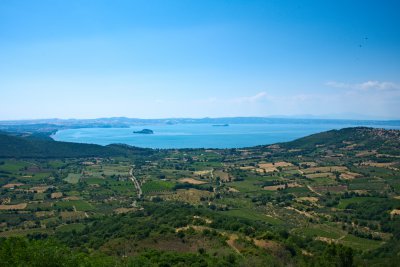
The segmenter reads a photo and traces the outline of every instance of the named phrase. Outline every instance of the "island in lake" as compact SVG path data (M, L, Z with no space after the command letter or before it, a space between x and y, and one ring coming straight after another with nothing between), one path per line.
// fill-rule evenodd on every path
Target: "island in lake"
M216 124L211 126L215 127L227 127L230 125L228 124Z
M143 129L140 131L135 131L132 133L139 134L154 134L153 130L147 129Z

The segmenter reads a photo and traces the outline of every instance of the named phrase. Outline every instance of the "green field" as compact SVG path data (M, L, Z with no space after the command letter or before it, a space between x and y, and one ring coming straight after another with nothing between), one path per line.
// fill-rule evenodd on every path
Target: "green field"
M175 184L176 183L165 181L150 181L143 184L142 189L143 193L151 193L158 192L171 191L173 188Z
M379 198L375 197L354 197L356 198L342 199L341 199L337 207L341 209L346 209L349 204L358 203L368 202L373 201L379 200Z
M82 175L81 174L69 173L67 177L64 180L69 183L75 184L79 182L81 178Z
M93 210L93 206L89 203L87 201L79 200L71 200L69 201L61 201L56 203L55 206L56 207L67 208L71 208L75 207L77 211L88 211Z
M366 239L364 238L360 238L352 235L348 235L340 242L342 243L345 245L346 245L355 249L364 250L372 250L377 248L383 244L385 242L379 241Z
M78 232L82 231L85 227L85 225L81 223L75 223L73 224L62 225L58 227L57 227L56 231L59 232L69 232L74 231Z

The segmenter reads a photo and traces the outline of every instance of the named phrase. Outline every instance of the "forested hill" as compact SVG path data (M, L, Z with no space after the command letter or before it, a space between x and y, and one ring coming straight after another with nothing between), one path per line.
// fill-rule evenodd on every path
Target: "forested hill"
M289 142L279 144L282 148L291 149L304 149L311 150L323 146L327 147L330 146L337 148L345 147L351 144L356 144L359 149L376 149L381 150L378 152L386 153L389 151L400 147L400 130L395 130L381 129L362 127L356 127L354 128L346 128L339 130L332 130L315 134Z
M4 133L0 133L0 157L5 158L71 158L94 157L105 157L123 155L124 151L114 146L104 146L89 144L72 143L64 142L59 142L37 138L29 137L22 137L9 135Z

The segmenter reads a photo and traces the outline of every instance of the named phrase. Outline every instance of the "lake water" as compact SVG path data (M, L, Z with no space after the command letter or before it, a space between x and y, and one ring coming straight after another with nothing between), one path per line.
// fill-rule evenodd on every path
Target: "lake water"
M155 148L237 148L277 143L289 141L315 133L330 130L363 125L359 123L334 124L336 123L296 123L284 124L275 123L273 124L231 124L226 127L216 127L210 124L177 124L173 125L161 124L134 126L130 128L90 128L70 129L58 131L53 137L56 141L61 141L87 143L106 145L114 143L122 143L138 147ZM132 132L147 128L153 130L154 134L135 134ZM375 127L383 128L400 129L400 125L384 125L380 124ZM369 128L375 126L368 123Z

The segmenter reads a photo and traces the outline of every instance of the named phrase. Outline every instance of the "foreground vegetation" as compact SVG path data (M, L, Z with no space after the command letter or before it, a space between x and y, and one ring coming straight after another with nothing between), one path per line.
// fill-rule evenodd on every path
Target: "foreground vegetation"
M158 150L140 149L121 145L101 146L55 142L41 137L22 137L0 134L0 261L2 266L320 266L396 266L400 258L400 131L365 128L349 128L314 135L287 143L243 149L208 150L200 149L172 150Z

